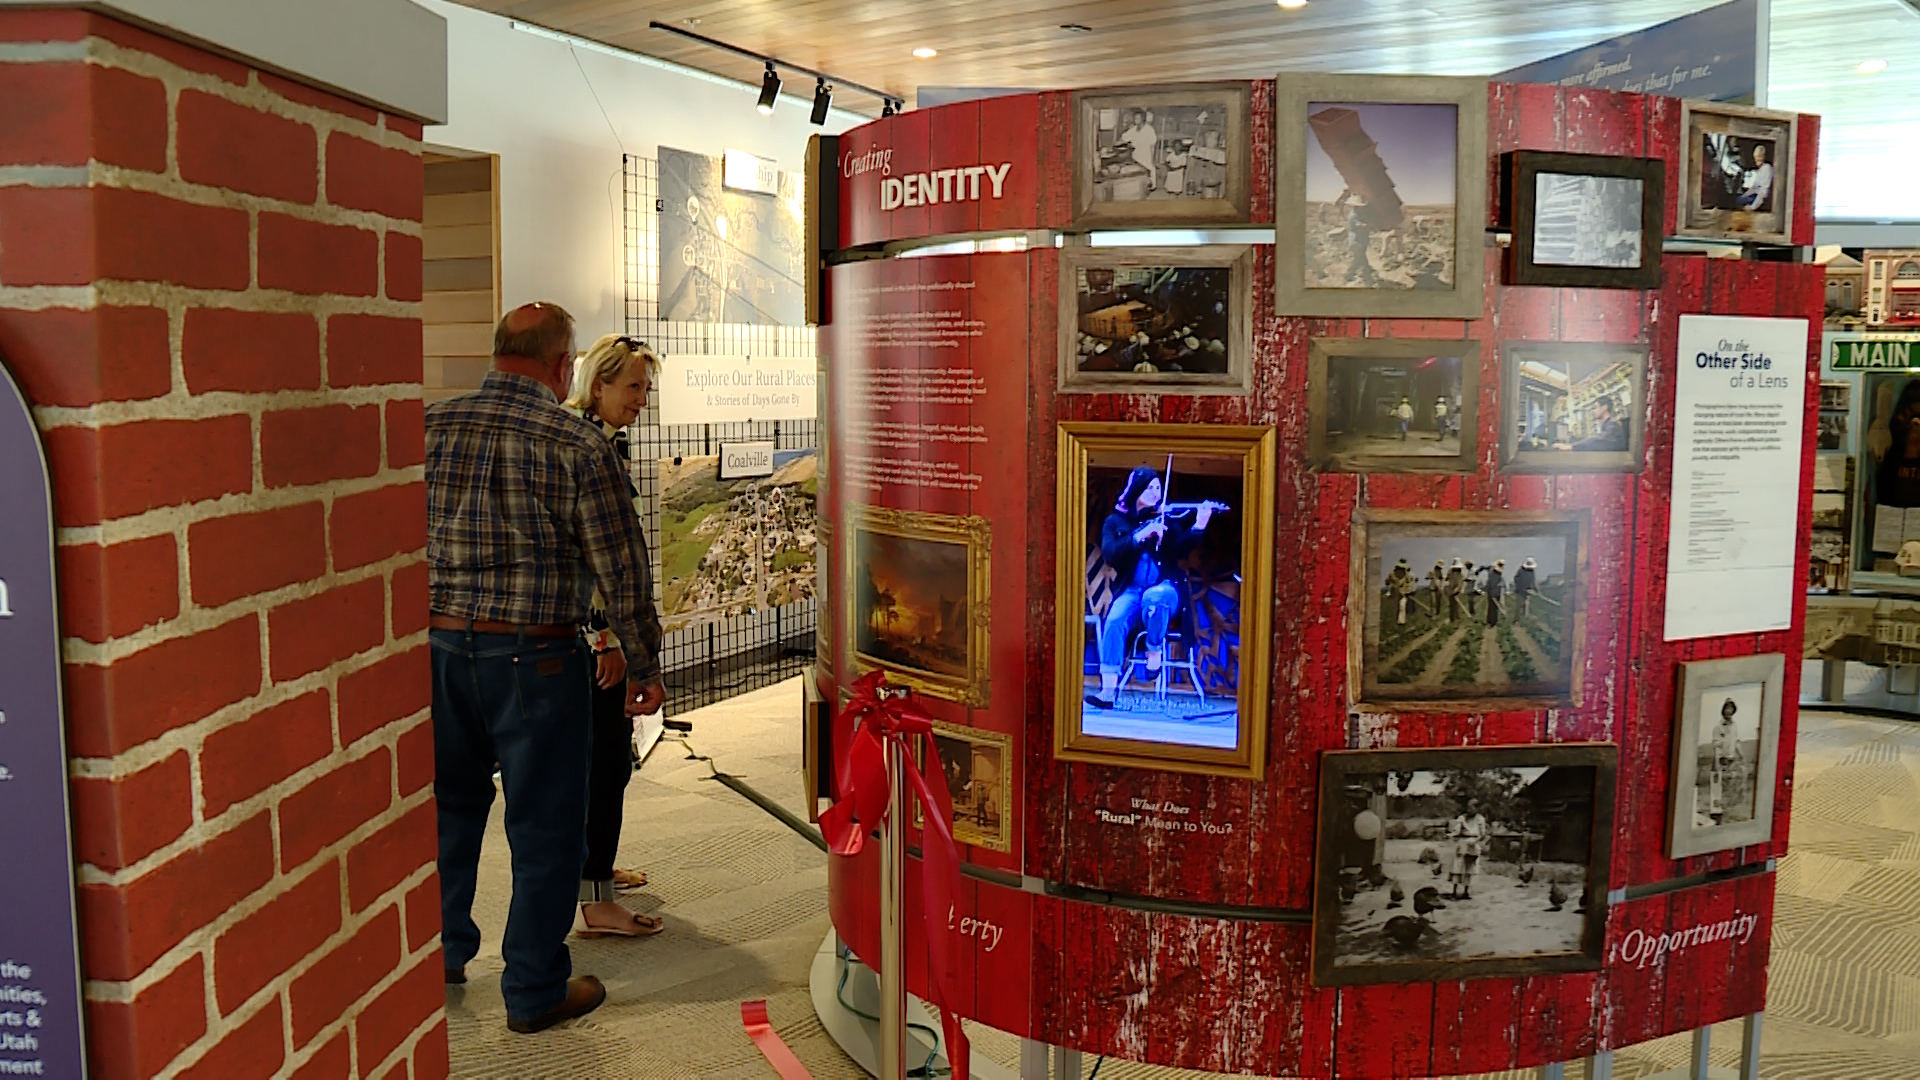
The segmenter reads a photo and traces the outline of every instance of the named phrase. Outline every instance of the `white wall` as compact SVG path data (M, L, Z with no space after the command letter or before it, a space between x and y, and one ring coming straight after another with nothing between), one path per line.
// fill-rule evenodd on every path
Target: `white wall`
M514 30L505 19L439 0L418 1L448 21L449 122L425 129L428 143L500 155L502 310L536 299L559 303L575 316L582 346L600 334L623 331L624 275L621 260L621 151L652 158L661 145L718 156L729 147L776 160L787 170L803 169L808 136L816 132L837 133L863 120L836 109L823 129L807 122L813 82L785 73L785 90L808 97L783 96L772 117L761 116L754 107L759 88L716 81Z

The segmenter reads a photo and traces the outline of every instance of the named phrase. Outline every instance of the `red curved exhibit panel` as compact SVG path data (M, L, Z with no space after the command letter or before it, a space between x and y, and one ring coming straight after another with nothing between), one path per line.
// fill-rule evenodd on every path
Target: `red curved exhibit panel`
M951 934L966 1018L1051 1044L1182 1068L1309 1077L1442 1076L1561 1062L1761 1010L1779 857L1786 849L1802 625L1797 597L1810 505L1800 476L1813 454L1820 269L1778 257L1811 237L1816 118L1643 96L1457 80L1284 76L1276 80L1021 95L917 111L854 129L837 140L838 249L827 272L824 362L822 697L843 703L856 678L878 670L936 722L928 778L947 782L966 878L951 912L923 913L917 873L906 876L909 987L927 988L927 933ZM878 959L878 855L871 847L829 867L833 924L857 955ZM1661 252L1682 231L1714 256Z

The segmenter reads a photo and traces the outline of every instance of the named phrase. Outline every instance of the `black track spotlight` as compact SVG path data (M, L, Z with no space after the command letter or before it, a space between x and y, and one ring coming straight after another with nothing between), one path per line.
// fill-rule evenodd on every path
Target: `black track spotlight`
M762 115L772 115L781 87L781 80L773 64L767 62L761 90L756 107Z
M882 117L890 117L896 114L895 102L891 99L885 99L883 105Z
M823 78L817 80L817 84L809 119L811 123L817 126L823 126L826 121L832 98L832 90Z

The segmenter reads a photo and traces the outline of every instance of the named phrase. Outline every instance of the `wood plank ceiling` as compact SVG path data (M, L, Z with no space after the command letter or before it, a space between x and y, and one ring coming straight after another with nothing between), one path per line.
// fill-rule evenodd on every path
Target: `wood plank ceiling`
M1469 75L1496 72L1711 6L1711 0L1325 0L1289 12L1265 0L1090 0L1046 5L1024 0L461 0L470 6L756 84L760 65L647 27L653 19L879 88L911 102L916 86L1075 87L1220 78L1256 78L1290 70ZM1920 167L1920 13L1903 0L1772 0L1770 105L1822 114L1829 160L1837 153L1863 166L1883 158L1909 176ZM844 93L835 104L876 115L878 102ZM1888 60L1886 72L1863 77L1855 66L1868 57ZM810 95L809 81L789 73L785 90ZM939 56L921 61L910 54L919 47L937 48Z

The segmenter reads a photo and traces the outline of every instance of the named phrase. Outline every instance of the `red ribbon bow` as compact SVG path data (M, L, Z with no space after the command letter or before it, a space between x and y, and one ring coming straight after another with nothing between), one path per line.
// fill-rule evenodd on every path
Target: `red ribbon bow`
M946 783L932 784L925 777L912 750L912 739L919 738L927 761L938 763L931 720L911 704L906 691L887 690L883 674L873 671L854 683L849 704L840 716L856 724L853 742L838 763L839 799L819 819L832 854L852 857L863 849L867 833L892 811L884 742L891 741L900 747L908 785L923 810L922 915L929 952L930 996L940 1008L952 1078L969 1079L969 1046L954 1004L961 1000L956 974L950 915L961 886L958 851L952 832L953 811Z

